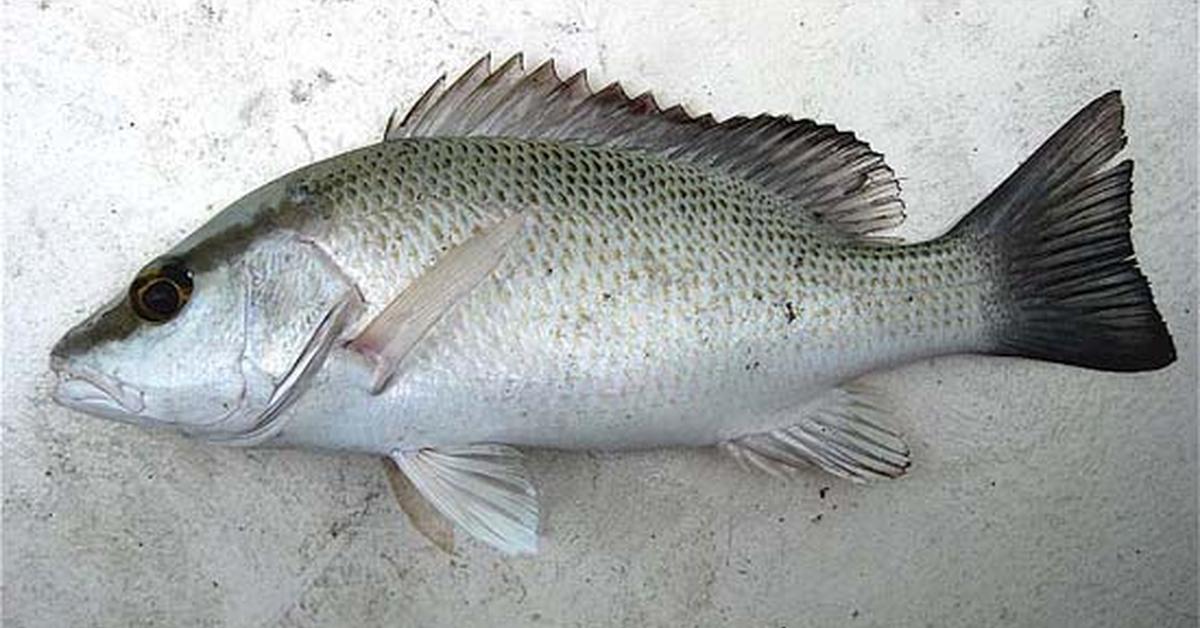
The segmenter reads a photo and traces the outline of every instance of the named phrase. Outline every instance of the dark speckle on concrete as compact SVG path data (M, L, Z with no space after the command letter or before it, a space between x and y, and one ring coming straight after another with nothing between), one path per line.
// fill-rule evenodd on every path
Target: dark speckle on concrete
M310 100L312 95L312 90L310 85L298 80L293 80L289 91L292 102L296 104L302 104Z
M266 96L266 90L260 90L244 102L240 108L238 114L239 118L245 126L249 126L253 123L256 112L261 108Z
M224 21L225 10L214 8L213 3L207 0L201 2L197 5L202 17L207 21L213 24L218 24Z

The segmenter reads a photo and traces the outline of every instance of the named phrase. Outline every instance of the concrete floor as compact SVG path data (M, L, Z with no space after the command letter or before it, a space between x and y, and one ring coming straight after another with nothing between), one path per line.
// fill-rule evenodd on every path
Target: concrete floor
M3 612L4 626L606 626L992 626L1195 626L1197 620L1196 3L1123 1L822 3L648 2L413 2L392 10L357 2L74 3L44 0L4 3L4 105ZM535 558L507 559L472 541L461 542L457 558L442 554L411 529L392 498L378 460L297 452L228 450L75 415L47 403L46 351L69 325L122 286L141 265L250 187L307 162L376 140L392 107L410 103L439 72L457 72L486 50L558 58L563 70L591 67L594 83L613 79L722 116L770 110L832 121L872 141L905 180L912 236L932 235L954 221L1084 103L1112 87L1124 89L1136 176L1134 244L1179 348L1180 362L1159 373L1115 375L1018 360L960 357L928 361L876 379L905 403L898 423L913 445L916 465L905 480L863 488L814 473L788 485L747 473L709 451L531 455L544 506L543 551Z

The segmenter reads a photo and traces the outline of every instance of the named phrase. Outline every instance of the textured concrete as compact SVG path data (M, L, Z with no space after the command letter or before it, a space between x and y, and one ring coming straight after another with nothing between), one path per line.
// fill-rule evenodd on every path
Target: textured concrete
M749 626L902 626L951 625L1194 626L1197 620L1196 311L1196 3L1111 1L866 3L726 2L412 2L388 10L362 2L113 3L44 0L4 2L4 142L3 617L5 626L744 625ZM307 162L377 139L392 105L408 103L441 71L456 72L487 49L558 58L564 70L591 67L596 82L614 79L723 116L769 109L831 120L870 139L904 178L912 219L905 233L927 236L952 223L1082 104L1111 87L1124 89L1136 176L1135 244L1179 348L1180 362L1162 372L1120 376L1016 360L961 357L928 361L877 379L904 401L898 423L914 445L916 466L906 479L863 489L814 474L788 485L745 473L710 451L532 455L544 502L543 553L513 561L470 541L451 559L417 536L397 509L378 460L294 452L228 450L86 418L47 403L46 352L65 327L125 284L136 268L255 184Z

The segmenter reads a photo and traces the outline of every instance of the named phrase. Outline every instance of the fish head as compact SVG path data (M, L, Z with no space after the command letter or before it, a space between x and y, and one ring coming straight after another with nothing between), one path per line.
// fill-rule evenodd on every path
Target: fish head
M189 434L220 440L234 440L270 424L303 389L361 300L356 289L325 253L294 230L277 222L283 193L259 190L234 204L169 251L149 262L104 306L70 330L51 350L50 366L57 378L53 399L63 406L108 419L151 426L169 426Z

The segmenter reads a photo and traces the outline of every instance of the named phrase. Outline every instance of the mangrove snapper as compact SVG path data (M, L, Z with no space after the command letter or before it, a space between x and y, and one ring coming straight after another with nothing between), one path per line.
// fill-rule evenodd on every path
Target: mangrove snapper
M403 118L389 121L383 141L298 169L246 195L143 269L113 301L67 334L51 352L59 403L106 418L174 428L221 444L307 447L373 453L389 457L436 510L470 534L509 553L535 550L538 524L536 493L517 452L523 447L608 449L718 445L747 467L783 476L809 464L852 480L900 476L909 465L909 449L888 424L888 400L857 381L864 374L932 356L961 353L1022 356L1109 371L1155 370L1175 360L1173 344L1133 256L1129 232L1132 161L1109 165L1124 145L1122 102L1115 91L1087 105L946 235L922 243L902 243L880 234L904 219L899 185L881 156L852 134L810 121L764 115L720 121L658 106L648 94L630 99L617 84L592 93L582 71L562 81L550 62L526 73L518 55L493 71L486 57L450 86L439 80Z

